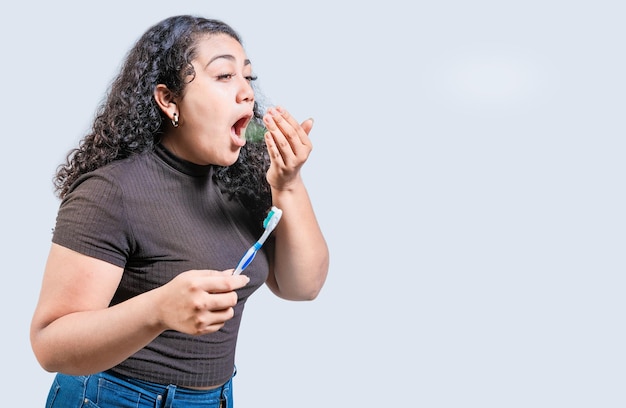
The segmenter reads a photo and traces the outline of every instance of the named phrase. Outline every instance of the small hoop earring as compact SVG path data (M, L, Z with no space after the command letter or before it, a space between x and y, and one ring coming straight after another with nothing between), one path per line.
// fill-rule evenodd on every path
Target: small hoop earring
M171 119L172 124L175 128L179 126L178 114L176 113L174 113L173 116L172 121Z

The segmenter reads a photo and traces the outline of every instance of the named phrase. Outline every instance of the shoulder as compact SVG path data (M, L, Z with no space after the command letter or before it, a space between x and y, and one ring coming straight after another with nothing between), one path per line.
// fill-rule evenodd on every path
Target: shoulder
M75 195L80 192L86 192L90 193L97 192L101 194L115 194L116 191L120 192L131 188L136 179L142 177L149 172L149 163L151 160L151 154L147 152L112 162L104 166L79 177L69 190L67 196Z

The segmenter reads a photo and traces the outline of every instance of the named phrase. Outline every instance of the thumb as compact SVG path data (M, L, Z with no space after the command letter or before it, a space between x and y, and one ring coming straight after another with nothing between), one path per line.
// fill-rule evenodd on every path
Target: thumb
M314 122L313 118L309 118L307 119L301 123L301 126L308 136L313 126Z

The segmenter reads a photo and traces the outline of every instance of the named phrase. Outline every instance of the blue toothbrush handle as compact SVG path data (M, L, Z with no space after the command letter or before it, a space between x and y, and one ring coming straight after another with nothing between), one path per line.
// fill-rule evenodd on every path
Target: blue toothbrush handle
M261 245L257 242L251 247L248 250L241 259L233 273L233 275L237 275L241 273L252 261Z

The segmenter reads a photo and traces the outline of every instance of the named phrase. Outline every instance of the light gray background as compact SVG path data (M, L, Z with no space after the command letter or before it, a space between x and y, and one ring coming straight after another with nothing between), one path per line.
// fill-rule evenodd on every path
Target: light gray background
M82 135L127 50L147 27L172 14L193 13L225 20L241 33L261 86L272 102L283 104L298 118L314 117L314 150L303 174L332 252L331 268L326 287L316 301L304 304L281 301L262 288L249 302L240 336L235 387L237 408L264 407L624 407L626 374L624 311L626 225L624 183L626 80L624 8L621 1L466 1L288 2L266 1L171 1L15 2L3 7L1 20L3 188L2 233L3 282L1 300L4 313L2 359L3 406L42 407L53 375L40 369L29 348L28 327L36 301L58 203L50 181L56 167Z

